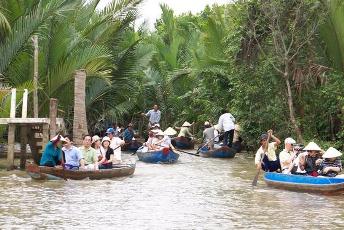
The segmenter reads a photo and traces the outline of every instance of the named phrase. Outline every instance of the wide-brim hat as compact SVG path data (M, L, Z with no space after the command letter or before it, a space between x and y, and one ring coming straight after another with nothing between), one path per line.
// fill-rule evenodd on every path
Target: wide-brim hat
M153 126L153 127L157 127L160 128L160 127L159 123L155 123Z
M94 135L92 138L92 143L96 142L96 141L100 140L100 137L98 135Z
M67 142L65 138L61 135L57 135L50 140L52 142L58 141L57 140L59 137L59 141L63 142Z
M211 124L207 121L205 121L204 126L209 126Z
M332 147L330 147L322 156L322 158L333 158L338 157L342 155L343 154L336 149Z
M321 148L314 142L309 142L305 148L302 150L307 151L321 151Z
M185 121L182 126L183 127L190 127L191 125L189 122Z
M103 138L101 142L102 143L105 141L111 142L110 138L106 136L104 137Z
M177 134L177 131L172 128L173 127L168 127L164 132L165 135L172 136Z
M156 134L156 136L164 136L165 135L163 131L161 130L159 130Z

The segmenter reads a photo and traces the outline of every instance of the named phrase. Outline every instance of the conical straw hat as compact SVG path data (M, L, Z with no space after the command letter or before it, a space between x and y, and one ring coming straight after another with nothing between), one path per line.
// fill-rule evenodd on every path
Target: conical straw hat
M189 122L185 121L182 126L183 127L190 127L191 125Z
M177 134L177 131L170 127L168 127L164 132L165 135L172 136Z
M313 151L311 150L316 151L321 151L321 149L316 143L312 142L311 142L302 150L307 151Z
M332 147L330 147L323 155L322 157L325 158L333 158L338 157L342 155L343 154L336 149Z

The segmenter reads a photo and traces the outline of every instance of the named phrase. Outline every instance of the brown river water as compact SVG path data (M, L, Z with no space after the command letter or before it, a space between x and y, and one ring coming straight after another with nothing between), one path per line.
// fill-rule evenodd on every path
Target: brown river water
M138 161L135 173L132 177L116 179L95 181L88 180L78 181L67 181L39 182L33 181L22 171L0 171L0 229L151 229L329 229L344 229L344 195L328 196L279 190L267 187L262 179L258 179L258 187L252 188L251 183L256 171L253 165L253 158L240 154L233 159L208 159L182 154L178 163L173 165L146 164Z

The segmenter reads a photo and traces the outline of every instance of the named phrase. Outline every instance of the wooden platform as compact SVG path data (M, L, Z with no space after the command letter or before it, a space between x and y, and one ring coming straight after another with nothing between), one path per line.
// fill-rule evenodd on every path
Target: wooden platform
M48 124L50 123L50 119L48 118L0 118L0 125L17 124L26 124L33 125L38 124L36 125L43 124Z

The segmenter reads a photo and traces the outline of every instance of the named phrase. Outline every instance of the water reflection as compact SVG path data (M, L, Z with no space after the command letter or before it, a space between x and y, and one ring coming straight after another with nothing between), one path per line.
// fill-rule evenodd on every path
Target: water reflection
M34 182L22 172L0 172L0 195L1 199L0 214L0 229L12 228L43 229L71 228L86 229L94 228L101 229L107 228L118 229L231 229L235 228L254 229L270 229L283 228L304 229L321 228L342 229L344 225L343 216L344 212L342 208L344 204L342 196L324 196L312 194L292 192L267 188L263 181L259 180L257 188L252 189L251 182L256 172L252 167L252 160L240 155L234 159L226 160L200 158L188 155L182 155L180 163L173 165L155 165L138 162L136 171L133 177L110 180L92 181L88 180L76 181Z

